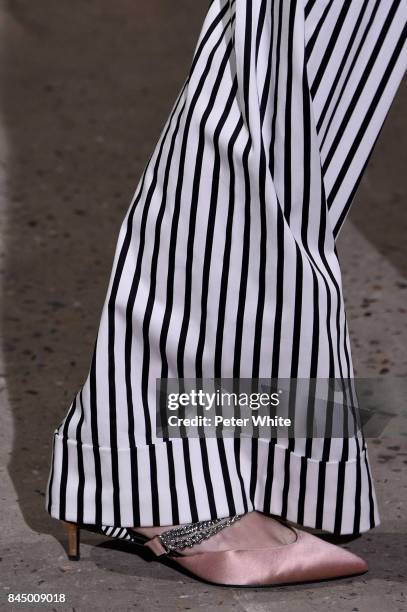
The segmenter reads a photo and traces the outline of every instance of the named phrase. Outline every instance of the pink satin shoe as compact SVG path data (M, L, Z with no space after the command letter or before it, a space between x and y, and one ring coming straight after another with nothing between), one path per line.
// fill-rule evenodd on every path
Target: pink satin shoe
M124 540L149 556L206 582L219 585L256 587L318 581L360 574L367 571L367 564L356 555L335 545L326 542L311 534L255 511L239 516L172 527L135 528L85 525L63 522L68 540L68 555L71 560L79 560L80 530L84 529L100 533L110 538Z
M177 565L200 579L217 585L242 586L260 586L279 585L323 580L360 574L366 572L368 568L366 562L354 554L335 545L326 542L311 534L280 522L255 511L244 515L218 532L199 543L181 550L176 548L177 536L177 528L161 528L158 534L156 528L141 528L133 531L146 536L155 530L156 534L143 544L160 559L164 556L171 561L171 565Z

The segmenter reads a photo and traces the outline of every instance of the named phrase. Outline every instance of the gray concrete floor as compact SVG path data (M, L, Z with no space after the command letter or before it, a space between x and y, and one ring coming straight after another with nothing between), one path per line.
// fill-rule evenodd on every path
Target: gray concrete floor
M140 176L188 68L206 7L207 1L167 0L97 0L55 1L0 0L0 178L1 235L0 260L1 315L0 386L1 418L0 435L1 557L2 609L15 610L25 606L7 604L7 593L66 593L67 603L48 607L57 610L208 610L258 612L281 609L306 612L333 606L339 611L391 612L405 609L406 553L406 481L407 447L405 430L397 438L383 437L369 443L382 518L381 527L348 544L351 549L367 557L371 570L363 577L318 584L260 590L228 589L203 585L155 563L147 563L124 548L86 534L81 563L67 562L59 525L44 512L44 488L49 469L51 433L86 374L109 277L119 227ZM406 252L407 210L406 206L407 86L403 84L395 101L339 241L354 358L359 377L406 375Z

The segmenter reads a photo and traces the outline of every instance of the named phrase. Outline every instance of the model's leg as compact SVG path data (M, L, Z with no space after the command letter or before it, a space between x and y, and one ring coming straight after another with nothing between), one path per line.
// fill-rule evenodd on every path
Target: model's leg
M342 533L361 532L377 523L374 495L363 446L356 438L346 444L293 441L189 439L169 441L157 439L154 428L156 405L155 378L194 376L340 378L353 376L333 227L347 205L349 193L342 191L357 181L368 154L365 143L356 149L355 159L334 199L328 181L336 185L333 168L343 177L339 156L353 155L358 140L341 127L332 165L323 149L337 136L333 129L349 107L349 84L342 96L330 94L335 72L324 67L334 52L332 37L347 47L355 40L347 61L357 66L347 78L346 65L339 70L338 89L342 81L350 83L364 73L364 65L385 33L392 32L372 68L375 79L392 67L382 103L372 89L362 89L363 103L351 117L353 122L367 115L373 100L376 109L365 136L373 142L400 77L406 51L399 46L400 1L388 13L369 1L356 37L351 29L355 2L346 17L341 2L311 2L305 7L299 2L257 2L214 0L209 10L188 78L147 167L121 229L89 376L56 434L54 460L47 507L54 517L100 524L135 526L164 525L221 517L257 509L276 514L300 524ZM326 124L329 128L323 146L319 139ZM324 114L321 109L325 100L333 101Z
M321 69L328 56L312 55L324 45L312 45L328 25L332 36L338 36L343 26L339 2L301 2L297 0L214 0L210 7L187 80L148 165L122 225L89 375L54 436L54 450L46 507L53 517L75 522L143 530L243 514L242 526L258 521L258 511L273 514L296 523L342 534L363 532L377 524L378 516L363 438L314 440L222 439L159 439L155 432L156 378L212 377L237 378L351 378L353 374L335 242L335 227L340 216L338 195L327 201L326 157L321 159L320 120L314 83L316 78L325 93L328 86ZM270 539L288 541L288 527L277 527ZM354 150L353 142L341 140L336 151ZM295 417L302 418L307 406L299 403ZM380 40L382 28L375 26L373 35ZM221 533L241 533L234 525ZM341 571L333 562L330 575Z
M308 77L321 154L321 160L330 220L336 238L352 202L358 185L381 128L407 67L406 23L407 17L407 0L351 2L317 0L306 2L306 16L305 27Z

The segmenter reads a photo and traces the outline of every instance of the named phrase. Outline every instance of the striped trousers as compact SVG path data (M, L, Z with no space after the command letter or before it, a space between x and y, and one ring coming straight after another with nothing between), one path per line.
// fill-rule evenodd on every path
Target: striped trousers
M88 375L54 434L51 465L46 494L46 510L57 519L116 527L171 525L259 510L306 526L340 534L362 533L378 524L379 516L365 439L358 436L323 441L299 439L276 440L248 438L157 438L155 426L157 378L219 377L354 378L338 258L335 243L376 140L407 66L406 26L407 0L213 0L210 4L189 71L121 225L110 278Z

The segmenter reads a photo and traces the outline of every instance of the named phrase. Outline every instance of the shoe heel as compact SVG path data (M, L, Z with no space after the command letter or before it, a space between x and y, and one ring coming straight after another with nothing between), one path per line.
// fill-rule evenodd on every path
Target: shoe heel
M78 561L80 558L80 532L79 528L76 524L72 523L63 522L63 527L67 537L67 546L68 558L73 561Z

